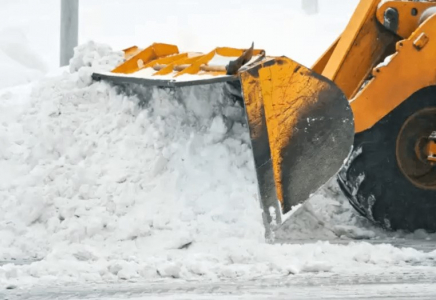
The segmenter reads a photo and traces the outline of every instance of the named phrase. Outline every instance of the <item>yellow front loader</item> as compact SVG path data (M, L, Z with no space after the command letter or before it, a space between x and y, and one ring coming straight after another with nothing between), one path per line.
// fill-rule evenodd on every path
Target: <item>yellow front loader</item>
M177 101L184 97L224 97L245 109L259 189L259 195L264 212L264 220L267 227L273 222L280 222L280 216L302 202L332 177L338 174L338 182L353 206L364 216L386 228L412 231L420 228L432 231L436 229L436 1L361 0L345 30L311 69L285 57L269 56L264 50L251 47L247 49L217 48L208 53L180 53L176 45L156 43L144 49L133 47L125 50L125 61L110 72L93 74L93 79L109 81L121 87L124 92L134 92L141 96L142 103L146 103L158 91L165 91Z

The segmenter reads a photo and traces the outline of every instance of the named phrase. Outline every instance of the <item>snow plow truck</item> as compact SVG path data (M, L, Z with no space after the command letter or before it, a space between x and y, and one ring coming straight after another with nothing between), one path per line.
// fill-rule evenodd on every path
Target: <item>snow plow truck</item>
M132 47L124 50L125 60L112 71L92 74L95 80L105 80L139 94L144 104L157 90L168 91L176 101L182 97L221 97L239 104L244 110L250 138L258 184L259 198L263 208L265 224L280 223L282 215L290 211L293 206L303 202L334 175L353 207L362 215L386 229L412 231L420 229L436 232L436 2L403 0L362 0L342 33L310 69L284 56L269 56L264 50L254 48L240 49L221 47L206 53L180 52L176 45L156 43L146 48Z

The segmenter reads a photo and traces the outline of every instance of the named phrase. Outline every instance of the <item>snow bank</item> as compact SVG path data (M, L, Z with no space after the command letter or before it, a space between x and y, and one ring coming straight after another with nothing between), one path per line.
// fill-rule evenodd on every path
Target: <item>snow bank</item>
M412 249L398 249L387 245L375 246L365 243L342 246L321 242L305 245L265 244L264 234L247 128L242 124L227 118L230 111L235 121L242 117L242 108L215 93L205 94L206 98L188 97L176 102L166 93L156 89L147 107L139 110L137 98L121 95L106 83L90 81L92 70L112 68L119 55L92 42L76 50L71 73L45 80L33 88L12 90L0 93L1 116L0 131L0 166L2 170L0 184L0 260L24 260L32 258L39 260L27 265L6 264L0 267L0 284L22 286L37 284L132 281L181 278L188 280L216 280L240 278L250 279L262 276L286 276L303 272L349 272L354 269L365 270L408 267L417 262L431 266L434 262L436 252L426 254ZM330 238L349 234L360 235L353 222L353 227L335 227L335 222L354 217L343 203L333 202L330 208L315 203L324 203L329 195L320 193L297 212L304 221L281 233L281 238L288 236ZM14 103L26 99L26 103L17 108ZM327 218L335 209L338 217Z

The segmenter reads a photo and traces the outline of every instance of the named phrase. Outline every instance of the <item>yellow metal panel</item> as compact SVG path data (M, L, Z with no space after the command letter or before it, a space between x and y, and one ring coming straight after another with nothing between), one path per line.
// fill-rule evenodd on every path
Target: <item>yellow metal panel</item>
M299 73L300 65L292 60L280 61L285 63L272 65L259 71L262 83L263 98L272 158L278 198L283 203L283 189L282 184L283 174L282 170L283 164L283 152L289 144L293 137L293 133L297 123L301 117L302 112L306 110L319 98L318 93L326 88L326 83L318 80L314 77L308 76L303 69Z
M215 49L215 53L222 56L233 57L238 57L243 54L244 50L240 49L225 47L219 47Z
M174 71L174 68L179 65L190 64L191 64L197 60L204 56L205 55L200 55L198 56L192 57L188 57L182 58L178 60L168 64L168 65L154 74L155 75L165 75L169 74Z
M139 53L140 50L139 49L137 46L134 46L127 48L123 50L125 57L126 60L130 59L132 57L138 53Z
M130 74L135 72L143 68L147 64L153 60L162 57L174 54L178 54L178 50L177 46L167 44L163 44L155 43L132 57L128 60L122 64L118 66L110 72L117 73Z
M313 71L319 74L322 74L324 70L325 67L329 61L338 43L339 43L340 37L338 37L335 41L328 49L315 63L312 68Z
M185 74L197 74L200 70L200 66L204 64L207 64L214 56L216 52L216 49L214 49L214 50L196 60L188 67L178 73L175 77Z
M179 53L178 47L175 45L159 43L155 43L152 45L156 56L158 58Z
M178 54L167 56L153 60L146 64L145 64L143 68L153 67L154 66L159 64L163 64L166 65L179 60L186 58L189 55L186 53L180 53L182 54Z
M285 57L278 57L257 64L241 74L241 81L255 160L256 168L264 168L270 156L277 197L282 204L284 213L307 198L314 188L321 185L337 172L351 147L354 135L352 115L348 100L340 90L329 80L293 61ZM308 182L315 185L309 187ZM263 177L259 180L268 180Z
M426 21L407 39L397 43L397 52L391 59L387 65L374 69L373 73L374 77L356 96L351 102L351 106L355 117L355 131L360 132L370 128L415 92L425 87L436 84L436 15ZM423 43L423 39L427 42Z
M217 54L222 56L233 57L238 57L242 55L246 49L240 49L225 47L219 47L215 49ZM263 50L258 49L254 49L253 51L253 55L255 56L261 54Z
M264 103L262 93L262 84L257 69L263 67L261 62L250 70L242 72L240 76L241 81L246 113L250 135L256 174L259 190L260 202L264 211L263 216L265 223L270 224L272 220L269 208L273 207L276 211L280 211L280 206L284 207L283 202L281 188L275 180L275 176L272 164L268 134L265 116ZM279 217L275 222L280 222L280 214L275 214ZM278 191L280 196L276 195Z
M355 94L372 69L381 59L391 47L393 52L396 39L394 35L386 30L380 30L381 26L375 17L376 10L380 0L367 0L360 1L348 25L342 34L340 39L322 73L322 75L334 81L344 92L348 98L352 98Z

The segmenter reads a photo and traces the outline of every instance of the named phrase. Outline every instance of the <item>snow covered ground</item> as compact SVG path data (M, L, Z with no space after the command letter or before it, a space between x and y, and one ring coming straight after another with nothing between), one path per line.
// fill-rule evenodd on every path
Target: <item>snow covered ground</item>
M95 287L105 298L111 297L113 290L137 290L131 297L140 299L142 293L149 295L161 290L163 297L172 298L175 293L187 294L191 287L201 297L217 289L217 296L240 295L245 288L261 298L264 283L274 298L306 292L301 298L319 293L319 289L310 289L310 280L315 285L327 285L326 295L335 295L335 284L349 286L355 283L380 283L381 296L394 293L391 284L410 284L409 290L422 298L434 296L429 282L436 278L435 236L420 231L410 234L400 232L388 233L374 227L356 214L332 181L295 212L276 233L275 243L265 243L247 129L241 121L244 113L239 106L211 94L206 98L187 98L182 102L174 102L164 93L155 90L153 100L144 108L138 108L138 98L119 94L116 89L103 82L92 82L90 75L93 70L107 70L120 61L120 53L107 46L92 42L86 43L77 52L72 68L56 69L56 49L48 46L54 41L41 39L45 26L52 32L58 10L51 1L4 1L5 11L27 13L29 18L7 19L16 29L0 28L0 65L11 71L1 73L0 107L0 297L39 299L56 298L66 289L70 299L101 297L90 291ZM343 27L353 7L349 3L339 14L340 2L329 0L330 5L321 6L321 16L305 16L298 9L298 2L285 1L280 11L274 6L264 8L259 1L252 1L249 7L240 7L247 2L236 1L214 14L216 4L200 5L189 21L185 23L187 8L168 0L159 5L167 5L164 22L154 14L142 22L137 9L129 9L123 22L110 22L126 4L116 0L102 10L101 1L87 1L83 8L82 42L90 37L109 43L116 49L141 42L146 45L158 39L163 42L181 42L182 47L214 48L217 44L243 47L254 39L270 53L282 53L310 64ZM200 34L207 37L205 29L191 28L188 24L210 18L211 14L219 18L220 14L234 16L228 20L243 39L220 32L221 23L212 24L208 38L200 39ZM364 288L344 288L364 298ZM43 14L30 14L31 7L45 10ZM230 124L222 117L230 114L236 122ZM244 34L245 22L256 25ZM319 47L312 47L316 28ZM182 32L191 32L196 37L189 40ZM27 26L33 19L45 25ZM133 34L126 34L133 21L135 27ZM265 16L283 21L272 24ZM312 51L302 52L311 43ZM137 7L140 1L132 1L132 6ZM301 30L301 24L307 25L307 30Z
M157 282L144 284L99 285L46 288L36 287L34 289L25 291L11 290L4 294L8 300L22 299L35 300L67 299L72 300L87 299L91 300L102 299L108 300L125 299L137 300L154 299L175 299L179 300L198 299L208 300L215 299L247 300L252 299L289 299L296 300L327 299L341 299L345 300L354 299L416 299L435 300L436 292L434 287L435 275L421 272L403 274L402 278L392 278L387 275L357 276L308 276L290 277L278 279L257 279L249 281L238 281L213 283L201 282L180 282L174 281L170 284Z

